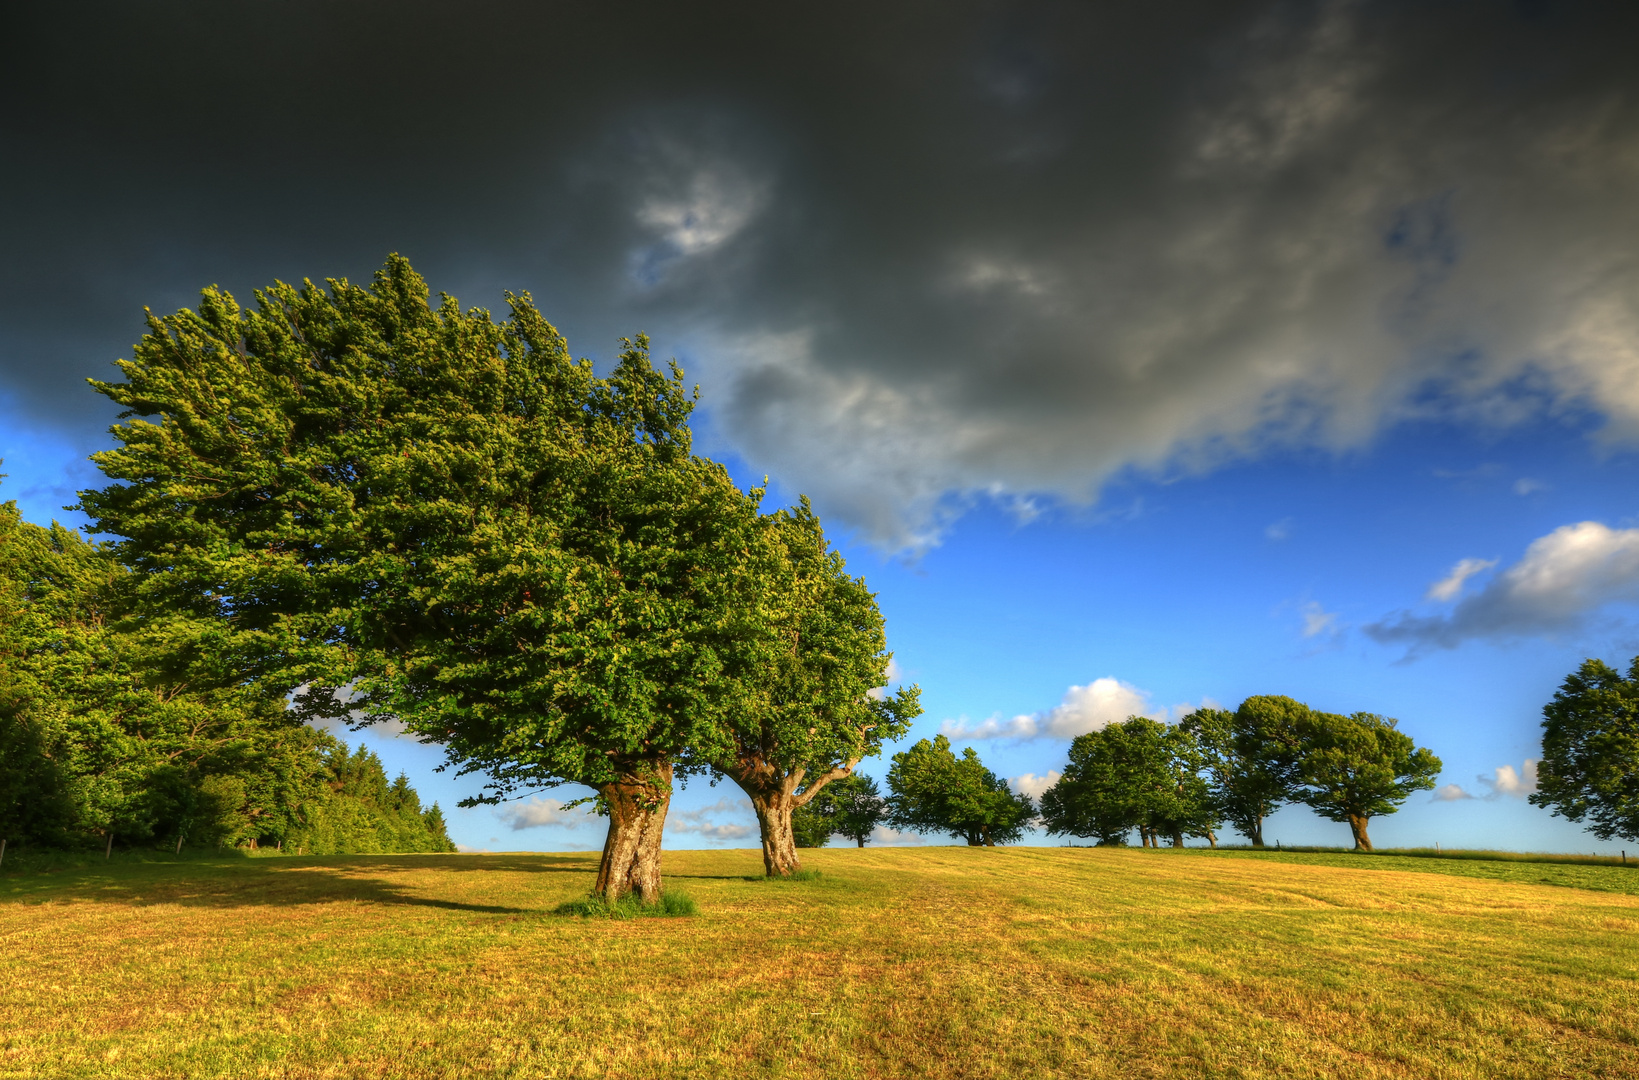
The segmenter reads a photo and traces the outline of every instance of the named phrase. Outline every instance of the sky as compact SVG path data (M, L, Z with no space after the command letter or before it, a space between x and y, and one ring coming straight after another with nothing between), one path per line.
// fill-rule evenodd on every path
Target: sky
M1625 667L1639 644L1639 66L1639 7L1626 3L834 3L802 7L744 3L347 3L8 5L0 54L0 491L33 520L78 523L74 492L101 482L85 455L108 445L112 409L86 387L141 336L143 307L169 313L215 283L244 299L273 280L366 279L390 251L406 254L437 290L494 310L507 289L530 292L578 353L608 364L622 335L644 332L701 387L695 442L749 485L770 478L769 506L811 496L834 541L880 597L899 680L920 685L926 710L906 742L943 731L1032 795L1053 779L1074 736L1135 713L1175 720L1190 708L1285 693L1326 711L1390 715L1445 762L1440 787L1371 825L1376 844L1609 852L1581 828L1528 804L1543 704L1587 656ZM472 850L600 848L603 830L558 789L507 806L451 810L452 835ZM735 787L695 780L677 795L667 836L673 846L755 846L755 820ZM477 785L436 770L441 752L376 729L357 735L447 808ZM1265 828L1284 843L1347 843L1348 829L1292 806Z

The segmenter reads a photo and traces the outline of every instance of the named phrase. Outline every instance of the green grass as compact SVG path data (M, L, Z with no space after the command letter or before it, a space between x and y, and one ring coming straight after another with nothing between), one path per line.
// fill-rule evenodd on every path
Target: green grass
M1444 851L1437 853L1432 849L1388 850L1368 853L1342 849L1284 849L1221 848L1217 850L1186 849L1192 854L1229 858L1245 858L1286 865L1336 866L1373 870L1391 870L1454 875L1491 880L1553 885L1600 891L1619 892L1639 896L1639 862L1630 857L1624 866L1616 857L1522 853L1495 851ZM1172 849L1158 849L1157 854L1169 853Z
M612 903L598 893L565 903L553 910L555 914L597 918L673 917L698 915L699 909L694 900L681 890L663 889L659 902L645 905L635 895L627 895Z
M802 856L822 877L795 888L757 882L758 851L667 853L667 884L699 902L694 918L580 918L555 913L589 894L596 861L584 855L378 856L123 862L45 873L0 873L0 1076L7 1077L1196 1077L1639 1077L1639 873L1614 866L1334 853L951 847L921 850L821 849Z

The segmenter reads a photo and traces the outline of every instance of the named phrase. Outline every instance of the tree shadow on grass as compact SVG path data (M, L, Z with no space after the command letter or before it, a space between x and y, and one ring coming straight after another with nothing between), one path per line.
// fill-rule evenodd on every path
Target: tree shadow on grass
M0 901L109 903L136 906L175 905L197 907L293 906L345 902L420 907L494 915L543 914L550 910L463 901L431 895L415 884L393 879L422 871L474 873L554 873L591 876L597 865L578 856L365 856L263 858L169 864L117 864L106 869L75 870L17 878L0 884Z

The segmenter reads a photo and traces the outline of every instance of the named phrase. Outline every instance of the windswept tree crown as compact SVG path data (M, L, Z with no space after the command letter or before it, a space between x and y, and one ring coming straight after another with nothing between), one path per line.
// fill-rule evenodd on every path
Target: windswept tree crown
M463 771L486 770L498 791L565 780L601 785L632 761L660 761L689 747L709 757L726 743L718 721L737 706L735 671L759 553L758 493L742 494L719 465L691 455L688 419L694 403L678 368L657 372L642 337L628 341L607 378L572 355L526 294L508 294L504 321L444 296L436 306L407 260L393 255L367 288L341 280L260 289L251 309L216 288L204 290L198 310L148 318L149 332L121 367L126 381L92 385L126 409L113 431L121 446L94 456L114 484L82 494L82 508L140 576L148 612L215 617L223 649L246 677L289 690L307 686L301 705L311 712L399 715L421 737L440 742Z

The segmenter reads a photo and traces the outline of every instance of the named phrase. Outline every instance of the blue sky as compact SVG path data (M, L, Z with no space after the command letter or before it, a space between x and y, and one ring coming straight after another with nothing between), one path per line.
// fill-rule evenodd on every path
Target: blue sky
M911 738L947 731L1029 788L1064 764L1069 735L1121 717L1285 693L1328 711L1385 713L1445 761L1441 800L1422 793L1372 829L1376 842L1595 851L1591 837L1525 802L1542 704L1586 656L1624 664L1639 650L1639 508L1632 495L1639 426L1639 78L1630 53L1639 23L1634 5L1216 1L1175 9L971 1L912 8L889 25L863 7L789 10L638 4L642 16L504 2L506 35L409 6L390 24L316 7L326 32L231 5L201 28L186 5L161 1L83 21L41 9L14 27L0 137L0 444L7 496L42 523L97 477L84 455L105 444L109 409L83 386L140 336L142 306L173 311L216 282L243 298L273 279L366 278L390 250L407 254L435 288L495 310L503 289L529 289L579 353L607 363L618 337L644 330L702 386L696 443L748 485L772 478L771 505L808 493L852 567L878 591L902 676L921 685L926 712ZM473 849L598 848L602 828L561 810L562 790L505 810L451 811L453 833ZM756 837L735 788L695 783L678 795L672 844L741 845ZM360 736L447 808L473 789L435 771L438 751L371 731ZM1288 808L1267 832L1289 843L1344 842L1347 829Z

